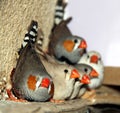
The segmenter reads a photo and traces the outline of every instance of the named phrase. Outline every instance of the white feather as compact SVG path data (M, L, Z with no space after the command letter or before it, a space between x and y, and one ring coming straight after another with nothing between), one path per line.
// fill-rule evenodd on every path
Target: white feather
M33 36L36 36L36 34L32 31L31 30L29 34Z

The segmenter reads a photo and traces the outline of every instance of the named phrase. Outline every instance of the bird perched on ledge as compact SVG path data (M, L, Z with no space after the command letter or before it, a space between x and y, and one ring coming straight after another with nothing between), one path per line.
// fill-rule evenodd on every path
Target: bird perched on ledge
M48 73L47 72L45 68L39 58L37 53L35 51L34 46L30 43L28 43L22 51L20 56L14 73L12 77L12 91L15 95L17 97L21 99L25 99L29 101L46 101L50 99L53 96L54 90L52 79Z
M72 35L70 31L67 26L67 25L71 19L71 18L66 19L68 20L64 20L60 22L61 23L57 25L53 31L50 36L50 39L48 49L48 53L53 56L58 60L60 61L64 61L70 64L74 64L78 62L85 51L87 47L87 44L85 40L81 37Z
M23 43L20 50L20 54L16 67L13 72L11 77L12 85L12 91L17 98L20 99L24 99L30 101L46 101L50 99L53 96L54 92L54 85L51 77L47 72L40 59L39 60L39 55L36 53L34 45L36 38L34 41L34 39L37 34L37 28L38 26L36 21L32 21L31 23L29 32L25 36L24 41L26 42L24 47L24 45ZM27 35L27 40L25 40L26 38ZM8 94L10 94L9 92L8 90ZM15 100L14 97L13 99Z

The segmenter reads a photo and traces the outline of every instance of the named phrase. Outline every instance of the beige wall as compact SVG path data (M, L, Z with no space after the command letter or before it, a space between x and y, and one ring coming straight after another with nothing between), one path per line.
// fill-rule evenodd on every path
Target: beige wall
M48 37L53 21L53 16L54 12L55 4L57 0L0 0L0 85L2 84L3 78L4 77L8 77L9 74L10 76L11 71L14 66L16 62L17 55L17 51L20 46L26 32L27 28L29 25L32 19L37 20L39 24L39 27L41 27L46 37ZM46 47L47 43L43 44L45 45L44 48ZM46 38L45 42L47 42L47 38Z

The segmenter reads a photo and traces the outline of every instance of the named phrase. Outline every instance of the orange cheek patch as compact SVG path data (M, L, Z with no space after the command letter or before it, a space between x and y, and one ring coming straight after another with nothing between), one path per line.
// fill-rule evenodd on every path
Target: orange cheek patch
M27 84L29 89L34 90L36 89L36 83L37 81L35 76L32 75L31 74L28 78Z
M63 42L63 45L65 49L69 52L71 52L73 50L74 46L75 45L73 41L69 40L67 40Z

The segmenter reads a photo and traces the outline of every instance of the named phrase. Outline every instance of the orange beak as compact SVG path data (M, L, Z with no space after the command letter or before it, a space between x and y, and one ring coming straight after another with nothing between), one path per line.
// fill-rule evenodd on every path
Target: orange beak
M43 78L40 85L42 87L48 88L50 84L50 80L47 78Z
M100 75L96 72L97 71L93 69L90 73L90 76L93 77L98 77Z
M87 48L87 44L85 40L81 40L83 41L81 42L78 48L81 48L86 49Z
M88 75L84 75L81 80L80 82L84 84L89 84L90 83L90 79Z
M79 72L75 69L73 69L71 73L71 74L70 78L74 78L75 79L80 77L80 76Z
M90 62L92 63L96 63L97 65L98 61L98 56L94 55L92 56L91 57Z

